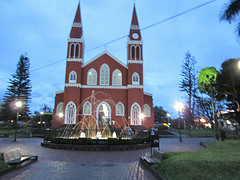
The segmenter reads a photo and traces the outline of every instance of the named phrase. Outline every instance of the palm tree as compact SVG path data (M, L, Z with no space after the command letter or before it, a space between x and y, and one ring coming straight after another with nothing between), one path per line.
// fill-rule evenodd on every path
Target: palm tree
M220 18L220 20L224 20L229 22L231 24L233 22L234 22L238 21L237 32L238 32L238 36L240 36L240 21L239 17L240 13L240 0L230 0L230 2L226 4L225 10L224 11Z

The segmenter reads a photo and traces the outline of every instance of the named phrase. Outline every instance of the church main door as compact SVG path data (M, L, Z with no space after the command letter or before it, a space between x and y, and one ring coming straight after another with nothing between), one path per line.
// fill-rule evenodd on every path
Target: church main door
M108 124L111 124L111 108L109 104L105 102L102 102L98 105L97 110L97 117L96 117L98 121L99 126L104 126Z
M141 110L140 106L136 103L132 105L131 112L131 125L141 125L141 121L140 116Z

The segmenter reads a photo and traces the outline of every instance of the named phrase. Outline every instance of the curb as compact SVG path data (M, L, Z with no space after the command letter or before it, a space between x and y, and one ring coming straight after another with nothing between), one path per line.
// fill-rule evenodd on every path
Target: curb
M208 148L209 147L206 143L202 142L200 142L200 146L205 147L203 148Z
M168 180L163 176L150 165L143 157L140 157L140 163L144 165L144 167L146 167L157 179L162 180Z

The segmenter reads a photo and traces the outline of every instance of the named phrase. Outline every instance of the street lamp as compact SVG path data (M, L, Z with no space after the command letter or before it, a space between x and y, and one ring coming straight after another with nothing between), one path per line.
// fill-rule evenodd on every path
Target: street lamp
M19 109L22 105L22 102L21 101L17 101L15 104L15 105L17 109L17 115L15 123L15 129L14 138L13 142L16 142L17 134L17 124L19 116Z
M181 129L180 120L181 120L180 116L180 112L182 111L184 105L180 102L176 102L174 107L176 107L174 108L178 111L179 119L179 126L178 124L179 130L179 141L182 142Z
M41 129L42 131L42 125L44 128L44 144L46 140L45 141L46 137L46 123L47 122L43 121L43 117L44 113L42 110L40 113L40 117Z

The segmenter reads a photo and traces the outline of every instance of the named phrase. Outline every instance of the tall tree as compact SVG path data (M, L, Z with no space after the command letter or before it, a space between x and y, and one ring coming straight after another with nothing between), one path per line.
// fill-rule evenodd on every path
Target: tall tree
M217 90L220 95L219 99L225 99L233 104L235 104L235 109L239 108L240 98L240 70L238 66L238 61L239 63L240 59L230 59L228 60L227 60L222 63L219 75L217 77Z
M230 0L225 6L224 12L223 13L220 18L222 20L224 20L228 21L231 25L232 22L237 22L238 24L237 28L238 36L240 36L240 21L239 17L240 13L240 0Z
M29 58L25 55L21 55L18 63L17 66L16 72L12 75L12 77L9 81L9 85L6 91L3 99L3 103L1 113L1 118L6 121L6 120L15 119L16 115L15 106L15 102L17 101L21 101L23 105L20 109L20 115L19 119L24 120L25 120L30 117L29 116L30 112L29 107L31 91L31 84L29 71L30 65Z
M180 83L179 90L187 93L187 103L188 105L186 109L185 108L185 113L184 115L187 122L188 127L189 126L192 124L193 124L194 115L195 103L195 96L197 88L197 80L196 61L194 57L193 57L189 51L185 54L185 56L183 62L181 73L180 76L181 74L182 80L181 78Z

